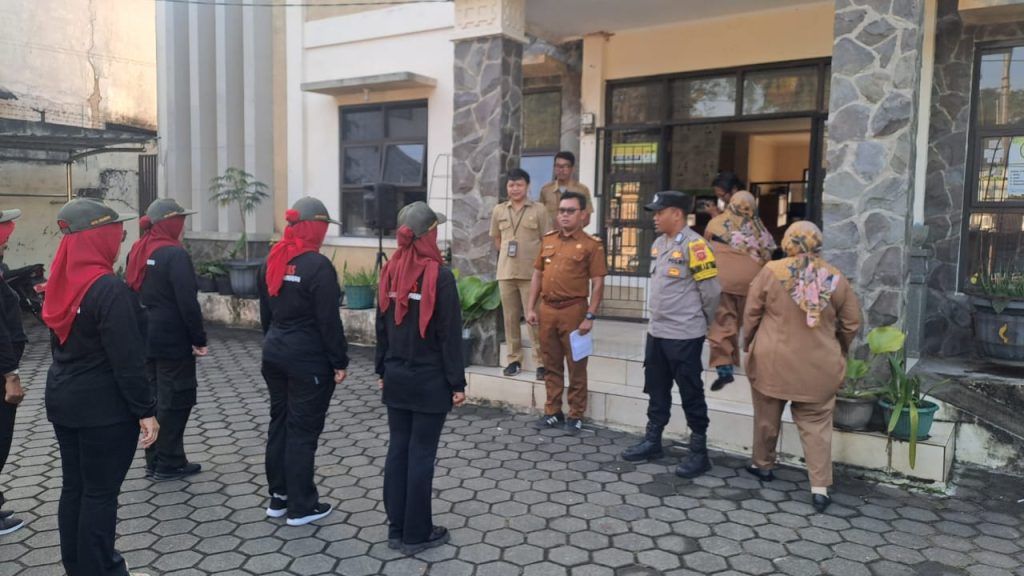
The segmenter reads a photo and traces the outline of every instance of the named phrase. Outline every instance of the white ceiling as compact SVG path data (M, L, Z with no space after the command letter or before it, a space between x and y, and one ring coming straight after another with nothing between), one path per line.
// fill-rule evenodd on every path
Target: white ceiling
M668 23L716 18L746 12L762 11L820 2L823 0L526 0L527 31L550 41L558 42L596 32L613 32L655 26Z

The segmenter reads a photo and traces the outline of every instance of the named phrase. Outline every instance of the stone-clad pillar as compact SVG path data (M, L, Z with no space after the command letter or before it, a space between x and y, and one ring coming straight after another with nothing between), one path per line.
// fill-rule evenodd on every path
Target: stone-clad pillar
M477 275L487 279L494 279L497 259L489 233L490 215L500 196L508 170L519 166L522 128L522 63L525 22L524 0L455 0L456 28L454 47L454 103L452 160L453 204L451 216L453 266L464 275ZM498 338L497 317L475 328L479 339L473 355L473 363L498 364Z
M904 322L914 183L915 144L919 97L924 0L836 0L834 45L828 127L827 174L823 191L823 216L826 256L850 278L862 302L868 327Z

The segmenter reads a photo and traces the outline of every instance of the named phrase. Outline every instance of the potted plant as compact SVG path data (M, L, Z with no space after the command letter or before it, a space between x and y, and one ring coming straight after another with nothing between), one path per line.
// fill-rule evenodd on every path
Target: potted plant
M227 273L218 261L204 261L196 264L197 285L200 292L212 293L218 291L216 278L219 276L226 276Z
M348 271L347 262L343 265L343 281L347 297L347 304L349 309L369 309L375 307L378 277L373 270L361 268L353 272Z
M223 175L212 178L210 188L211 200L223 206L235 205L241 217L242 231L233 253L241 251L244 255L244 260L231 260L225 263L231 280L232 291L237 295L245 297L258 297L257 284L257 274L262 261L250 258L246 229L247 217L269 196L266 185L259 181L251 174L236 168L227 168Z
M1013 271L978 273L971 276L971 302L974 308L974 331L979 355L993 362L1018 366L1024 365L1024 272Z
M462 340L464 361L467 367L470 363L473 342L471 326L487 314L499 308L501 304L500 294L497 280L485 281L478 277L474 276L461 277L458 270L454 270L461 306L463 325Z
M888 365L889 377L885 383L879 403L883 410L887 424L887 431L890 437L909 441L909 462L912 469L916 464L916 442L928 437L938 405L925 399L930 389L922 389L922 378L918 375L907 374L904 345L906 336L904 332L892 326L874 328L868 335L868 345L873 355L884 357Z
M870 370L868 361L852 358L847 361L846 375L843 385L837 393L834 415L834 426L841 429L852 430L864 430L871 420L880 390L876 387L870 387L865 385L866 378Z

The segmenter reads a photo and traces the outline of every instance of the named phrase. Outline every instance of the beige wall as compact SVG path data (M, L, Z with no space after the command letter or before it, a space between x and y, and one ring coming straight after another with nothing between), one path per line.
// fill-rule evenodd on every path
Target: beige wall
M750 182L793 181L802 179L804 169L808 167L810 147L809 142L805 144L786 142L779 142L777 138L771 135L751 135L748 141L747 177Z

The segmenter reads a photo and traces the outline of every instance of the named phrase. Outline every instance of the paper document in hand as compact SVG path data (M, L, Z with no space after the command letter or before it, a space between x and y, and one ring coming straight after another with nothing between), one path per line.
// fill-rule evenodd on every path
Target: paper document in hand
M573 361L579 361L591 355L593 351L593 342L591 331L585 335L581 335L577 329L570 334L570 341Z

